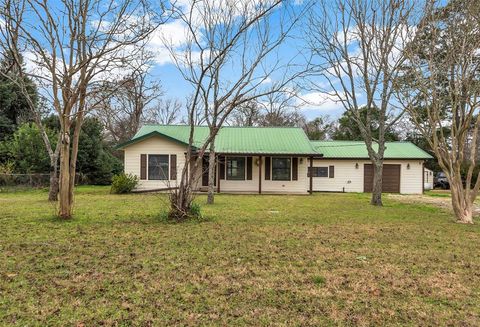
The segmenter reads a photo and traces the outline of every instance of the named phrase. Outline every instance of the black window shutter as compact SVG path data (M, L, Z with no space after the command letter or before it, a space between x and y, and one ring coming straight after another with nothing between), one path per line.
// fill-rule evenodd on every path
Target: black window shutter
M334 166L329 166L329 178L334 178L335 174L334 173Z
M252 180L252 171L253 167L252 166L252 157L247 157L247 180Z
M142 180L146 180L147 174L147 155L145 154L141 154L140 163L140 179Z
M223 156L218 156L218 160L219 168L220 178L221 180L225 179L225 157Z
M269 157L265 157L265 180L270 180L270 174L271 158Z
M292 180L298 180L298 158L296 157L295 156L292 160Z
M170 180L176 180L177 178L177 157L175 154L171 154L173 155L170 155Z

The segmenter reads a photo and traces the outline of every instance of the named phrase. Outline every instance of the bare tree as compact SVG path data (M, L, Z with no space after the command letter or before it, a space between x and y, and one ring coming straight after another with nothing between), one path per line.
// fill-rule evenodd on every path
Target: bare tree
M249 101L237 107L232 113L231 119L229 121L230 124L236 126L258 126L262 119L262 109L257 101Z
M285 68L275 59L273 65L267 65L267 59L270 55L274 57L273 51L284 41L297 20L289 9L288 2L278 0L263 2L245 0L220 2L204 1L192 1L186 6L174 6L174 11L186 28L187 44L181 49L165 40L175 63L185 80L193 86L193 94L188 110L189 122L193 123L198 111L203 111L205 119L210 131L209 135L202 145L198 147L192 169L189 167L192 154L195 127L192 123L187 158L178 190L172 198L172 216L182 218L187 215L192 199L191 193L192 179L188 179L190 170L195 171L200 164L207 149L209 154L209 186L208 203L213 203L215 167L215 139L218 132L235 108L243 104L282 89L293 77L286 73L282 80L268 87L263 84L274 71ZM273 20L276 24L275 29L271 25ZM275 12L276 17L272 18Z
M248 102L234 109L231 116L229 123L238 126L260 126L264 127L283 126L303 126L307 120L300 111L303 104L295 91L289 90L279 90Z
M302 126L305 132L310 140L322 140L331 139L334 129L334 124L328 115L319 116L312 120L308 121Z
M134 58L129 58L125 63L119 78L113 81L109 75L107 80L101 82L92 94L92 101L96 104L94 108L94 114L98 117L105 127L108 132L108 136L116 143L123 142L132 138L138 130L145 119L146 112L151 109L150 106L163 94L159 83L150 78L150 71L153 64L153 53L143 47L139 47L137 54Z
M153 16L153 11L146 2L139 0L111 0L107 1L95 0L90 1L62 0L52 5L46 1L30 0L2 0L1 4L0 19L4 21L7 28L2 34L2 46L13 54L16 62L20 63L20 53L27 53L31 64L36 68L27 74L40 85L44 96L48 97L60 121L60 138L58 146L60 158L59 207L58 215L63 218L71 218L73 209L76 162L81 126L88 109L87 104L91 90L95 90L95 82L122 66L129 57L135 57L136 46L145 40L158 25ZM15 44L11 42L12 36L17 37ZM36 109L32 104L32 110Z
M280 92L272 93L262 98L260 104L263 114L259 126L302 126L305 124L306 120L300 110L304 102L299 98L297 90L283 90Z
M371 204L382 206L382 180L385 145L385 133L403 114L396 104L393 84L405 59L402 51L414 31L412 24L415 20L414 8L420 4L412 0L335 0L331 1L321 0L317 9L312 11L307 36L311 57L310 64L312 75L312 89L323 93L341 103L358 125L367 148L369 157L374 167L374 178ZM376 106L379 111L378 139L374 137L370 123ZM366 119L362 119L361 108L367 108Z
M474 171L478 163L478 157L480 118L480 1L462 1L454 0L443 6L438 1L429 1L422 22L417 26L418 30L415 37L405 51L408 59L404 68L404 74L399 81L399 89L402 96L402 101L417 129L426 138L450 184L453 209L457 221L463 223L473 223L473 205L480 189L480 175L476 177Z
M177 99L158 99L153 105L148 108L145 117L145 122L148 123L168 125L173 124L178 121L180 116L182 107L182 103Z

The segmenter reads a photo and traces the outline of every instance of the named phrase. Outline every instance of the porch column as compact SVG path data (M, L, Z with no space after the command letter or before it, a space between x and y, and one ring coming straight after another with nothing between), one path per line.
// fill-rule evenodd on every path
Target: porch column
M220 193L220 169L219 156L217 153L216 160L215 158L216 162L217 179L217 193Z
M310 157L310 168L309 189L309 193L312 194L313 192L313 157Z
M259 184L259 188L258 193L261 194L262 192L262 156L259 156Z

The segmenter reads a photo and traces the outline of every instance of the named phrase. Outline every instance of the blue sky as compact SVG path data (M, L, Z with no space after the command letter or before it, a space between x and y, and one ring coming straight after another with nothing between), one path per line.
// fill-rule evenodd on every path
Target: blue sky
M151 71L152 79L161 83L165 96L169 98L177 98L184 102L186 97L191 93L191 86L185 81L169 57L168 51L163 47L159 35L166 35L181 47L183 39L183 30L184 26L178 21L172 21L161 27L158 35L154 35L153 45L152 47L156 54L156 62ZM306 49L306 45L303 38L304 34L303 28L307 22L307 15L304 14L296 29L292 32L290 37L278 49L276 53L280 59L286 62L294 59L295 63L303 66L305 61L303 56L308 56L309 51ZM323 97L319 93L310 91L306 89L300 89L300 94L308 103L303 106L301 111L307 118L312 119L320 115L329 115L332 117L338 117L344 111L340 104L330 100L326 101L318 100ZM305 4L299 2L294 9L297 13L305 10ZM280 24L279 14L275 14L272 18L272 25ZM305 80L297 80L298 84L302 85L305 84ZM276 76L272 74L271 79L273 83L276 79ZM270 58L267 60L274 60Z
M192 92L192 86L186 82L171 60L169 51L165 47L162 41L165 37L169 38L180 50L186 41L185 27L180 20L172 20L164 24L153 34L147 48L155 52L155 60L150 72L150 77L152 81L160 83L163 89L164 97L177 99L184 103L186 99ZM292 12L297 14L303 12L300 21L290 35L274 54L266 58L266 64L270 65L277 56L284 64L293 60L295 64L303 67L305 63L304 57L309 55L304 39L305 33L304 29L308 21L308 14L304 12L306 7L302 0L294 0L296 4L292 8ZM325 94L305 89L299 91L299 96L307 102L300 109L307 118L312 119L321 115L329 115L334 118L342 114L343 109L339 103L326 98ZM50 9L55 8L55 13L59 20L59 26L67 23L62 21L65 17L61 9L62 5L58 0L48 0ZM276 33L275 29L279 29L281 14L285 12L281 5L271 17L272 34ZM24 57L26 62L27 70L35 70L35 55L27 49ZM278 72L269 78L272 84L281 79L282 72ZM38 23L27 19L28 24L34 29ZM190 0L175 0L180 4L187 4ZM221 0L207 0L214 4L222 4ZM297 80L298 85L305 85L305 80ZM117 76L112 74L110 78L120 78ZM256 2L260 0L244 0ZM232 76L236 67L233 66ZM119 76L126 72L120 71ZM48 39L45 43L48 49ZM40 68L39 75L43 75Z

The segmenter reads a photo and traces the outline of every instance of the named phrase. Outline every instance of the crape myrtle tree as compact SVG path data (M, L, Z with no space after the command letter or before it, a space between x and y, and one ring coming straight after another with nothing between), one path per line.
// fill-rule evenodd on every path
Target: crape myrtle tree
M374 167L374 178L371 205L382 206L382 178L386 136L387 131L400 119L404 111L396 106L394 82L405 59L402 50L414 32L413 24L417 18L415 9L422 5L415 0L320 0L310 16L306 37L311 56L309 65L312 78L311 87L313 91L324 93L334 101L341 103L351 119L357 124L362 138L366 145L369 157ZM376 118L377 124L370 123Z
M161 13L161 8L152 8L152 4L141 0L96 0L86 1L66 0L54 1L42 0L0 0L0 19L4 26L1 30L0 43L2 50L12 53L15 61L20 64L21 53L30 59L30 65L35 68L26 72L27 76L34 80L40 88L40 92L50 103L60 122L60 134L56 148L59 152L59 202L58 217L71 218L73 209L76 163L79 139L82 123L89 108L88 100L96 82L108 76L112 76L129 58L134 58L141 45L158 26L164 17ZM37 110L31 100L31 111Z
M192 187L195 181L189 177L191 171L196 171L201 165L204 154L209 151L209 184L208 203L213 203L215 162L215 139L219 131L235 108L255 99L280 91L292 80L295 74L287 69L288 63L280 63L274 52L283 43L298 20L299 15L292 10L291 4L287 1L254 1L246 0L234 1L190 1L186 4L173 4L174 15L185 27L186 42L181 47L167 39L163 39L174 62L184 78L192 87L192 95L187 108L190 131L186 161L177 190L171 194L171 217L178 219L187 218L193 200ZM195 125L199 111L209 128L209 134L201 144L194 144ZM269 76L280 70L284 70L279 81L271 84L265 84ZM195 160L191 162L193 145L196 149Z
M445 5L437 1L429 1L422 20L417 26L416 36L405 50L408 60L404 66L404 73L399 80L399 92L406 108L419 133L427 140L450 184L453 210L457 221L461 223L473 223L473 205L480 188L480 178L475 176L475 168L478 163L480 116L480 1L453 0Z

